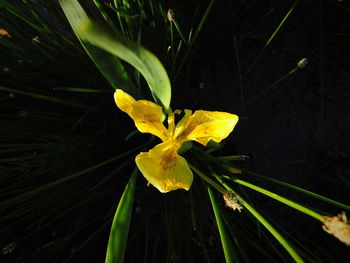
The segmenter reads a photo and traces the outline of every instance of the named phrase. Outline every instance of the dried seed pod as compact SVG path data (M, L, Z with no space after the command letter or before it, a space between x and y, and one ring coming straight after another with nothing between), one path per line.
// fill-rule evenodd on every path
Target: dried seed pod
M323 217L323 221L324 225L322 227L326 232L334 236L339 240L344 243L348 246L350 246L350 224L348 224L346 216L344 212L343 213L336 216L331 217L325 216Z
M243 207L240 202L237 198L235 194L231 192L227 191L223 196L226 206L227 206L234 210L238 210L240 213L243 208Z

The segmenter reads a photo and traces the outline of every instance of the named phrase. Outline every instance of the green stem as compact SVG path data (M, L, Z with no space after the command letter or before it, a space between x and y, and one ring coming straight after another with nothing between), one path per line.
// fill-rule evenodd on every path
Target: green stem
M219 185L214 181L208 177L191 164L189 164L189 167L204 180L217 190L221 193L224 194L227 192L226 189Z
M296 72L296 71L300 69L300 67L298 66L296 66L288 72L278 79L276 81L266 88L260 91L260 92L250 99L248 101L246 104L250 104L251 103L256 99L267 92L274 88L280 83Z

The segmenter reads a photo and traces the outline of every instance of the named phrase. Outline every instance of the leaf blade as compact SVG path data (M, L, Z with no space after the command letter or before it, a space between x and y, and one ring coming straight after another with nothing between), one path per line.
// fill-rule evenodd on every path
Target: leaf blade
M76 0L60 0L60 4L64 11L78 38L85 44L97 47L105 52L109 53L130 64L143 75L156 101L162 105L167 113L170 106L171 96L171 87L169 78L165 69L157 57L152 53L140 45L119 35L109 32L105 29L97 25L90 19L88 17L83 9ZM123 89L137 98L134 91L129 89Z
M124 259L127 242L130 223L131 219L133 200L138 172L137 168L135 168L131 176L119 202L113 221L109 238L106 256L105 263L109 263L124 262Z
M168 111L171 99L171 85L166 71L161 63L155 55L140 45L121 36L115 35L108 32L102 28L94 24L91 23L79 30L86 36L85 40L90 42L97 46L127 62L137 69L144 77L153 95L158 103L162 104L166 112Z
M225 258L225 261L229 263L233 262L237 262L237 258L235 261L233 257L237 257L236 250L233 245L227 233L226 234L224 223L221 217L218 205L214 195L210 187L209 187L207 188L211 203L214 213L217 224L219 231L221 242L222 245Z
M123 65L117 57L110 53L93 45L93 44L88 41L84 41L85 37L79 30L83 26L88 23L93 23L88 17L83 9L77 1L63 0L59 0L60 4L75 34L83 47L93 62L102 74L107 80L113 88L120 88L137 97L137 90L134 84L131 80L128 74Z

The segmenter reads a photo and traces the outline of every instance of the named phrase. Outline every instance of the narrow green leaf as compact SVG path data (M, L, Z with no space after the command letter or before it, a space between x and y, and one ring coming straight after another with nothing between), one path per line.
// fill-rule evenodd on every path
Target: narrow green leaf
M285 23L288 18L296 6L298 2L298 0L295 0L292 6L288 11L279 24L273 33L267 41L265 45L265 47L269 45L275 37Z
M50 96L48 96L32 92L19 90L6 87L0 86L0 91L3 91L18 94L31 97L35 99L43 100L57 103L69 106L74 107L85 109L89 109L90 107L87 106L82 104L57 98Z
M246 250L252 248L247 248L244 241L250 238L247 236L249 235L248 231L244 231L244 235L243 233L239 226L235 224L234 225L232 219L228 219L228 215L224 213L221 214L221 215L224 222L227 227L228 230L233 241L236 246L238 251L242 258L242 262L247 263L251 263L251 260L249 256L249 252ZM259 247L254 238L254 240L251 241L252 245L256 246L257 248Z
M195 32L192 38L190 36L188 42L189 42L191 46L192 46L195 41L199 35L199 34L202 30L205 22L207 19L215 1L216 0L211 0L208 5L204 14L201 19L199 24L195 31Z
M225 259L227 263L235 262L233 258L233 255L238 252L236 252L230 239L226 232L225 227L220 214L219 207L218 207L216 199L210 187L208 187L208 193L211 201L212 209L213 207L215 217L219 231L221 241L224 253Z
M246 72L243 76L244 79L253 68L257 62L261 57L264 52L281 29L282 27L286 22L289 17L296 6L298 2L298 0L295 0L292 6L291 7L285 15L277 27L267 41L264 46L261 50L257 55L254 60L250 65Z
M234 193L237 198L248 211L267 229L276 239L286 250L294 260L294 261L299 263L304 262L303 260L292 245L274 228L272 224L257 211L254 207L254 206L249 203L244 199L226 183L225 182L221 180L219 176L213 173L213 177L214 175L218 181L229 191L233 193Z
M71 180L76 178L82 175L93 171L126 156L144 147L144 145L140 146L126 152L119 154L119 155L104 161L91 166L87 168L77 172L71 174L54 181L38 187L18 195L10 199L2 201L0 201L0 211L2 211L8 207L22 201L32 197L44 191L48 191L49 189L53 187Z
M148 84L151 91L156 101L162 105L167 113L170 105L171 95L171 85L166 71L161 63L156 56L149 51L138 44L119 35L109 32L103 28L93 23L87 16L82 8L76 0L60 0L60 3L77 35L83 42L100 48L105 51L127 62L137 69L143 76Z
M108 13L104 10L104 6L103 5L107 6L107 4L105 1L103 4L98 0L93 0L94 3L97 8L104 19L108 24L111 28L115 29L115 27L113 19L112 20Z
M113 221L109 238L105 263L123 263L124 259L127 242L130 223L132 211L133 204L133 200L138 172L137 168L135 168L124 191L122 196L119 202Z
M10 1L1 0L0 3L0 8L4 8L5 10L11 14L24 22L39 32L45 32L44 26L34 22L24 14L21 11L17 6L10 3L9 3Z
M301 68L298 66L296 66L290 70L285 74L279 78L274 82L267 87L261 90L255 95L246 102L246 104L250 104L267 92L270 91L275 88L278 87L279 84L284 81L298 71Z
M240 169L246 174L253 175L263 179L288 188L304 194L308 195L312 197L323 201L336 206L340 208L345 210L350 211L350 206L332 199L327 197L308 190L292 184L286 182L281 180L276 179L266 176L253 172L244 169Z
M93 88L89 88L71 87L56 87L55 90L56 91L74 92L83 93L111 93L111 91L109 90L97 89Z
M323 222L323 216L320 214L306 207L287 198L281 196L273 192L267 190L245 181L238 179L233 179L233 181L241 185L243 185L263 194L269 197L287 205L297 210L314 218L322 222Z
M59 0L60 4L74 32L78 38L84 48L96 66L108 81L113 88L118 88L122 89L136 97L138 96L137 90L130 78L124 67L117 57L110 53L104 50L97 47L88 41L84 41L85 37L79 29L86 23L92 23L79 3L75 0Z
M287 251L290 255L295 261L296 262L300 263L304 262L304 261L290 243L274 228L270 222L263 217L252 205L245 201L241 198L240 200L246 209L264 226L276 239Z

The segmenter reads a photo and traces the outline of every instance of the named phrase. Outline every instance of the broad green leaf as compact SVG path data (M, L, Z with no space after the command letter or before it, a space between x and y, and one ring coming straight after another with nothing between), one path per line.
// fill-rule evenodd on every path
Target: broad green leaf
M123 36L115 35L92 23L87 23L85 26L80 28L79 32L86 36L85 40L90 42L99 47L117 56L121 59L129 63L141 73L145 79L156 101L162 105L167 113L170 105L171 95L171 85L167 73L158 58L149 51L138 44L122 37Z
M138 98L138 93L136 88L122 64L116 56L94 45L88 41L84 41L85 37L79 30L80 26L86 21L90 21L90 20L83 9L77 1L65 0L60 0L61 6L69 22L72 27L74 32L78 38L85 50L99 70L107 80L113 88L119 88L124 90L134 96Z
M161 63L156 56L142 46L115 33L112 33L96 24L89 18L76 0L60 0L60 3L77 35L83 42L98 47L111 54L130 64L138 70L144 77L156 101L162 105L167 113L170 105L171 95L171 85L166 71Z
M137 176L138 172L137 168L135 168L124 191L122 196L119 202L113 221L109 238L106 256L105 263L120 263L124 262L124 259L127 242L130 223L132 211L134 194Z

